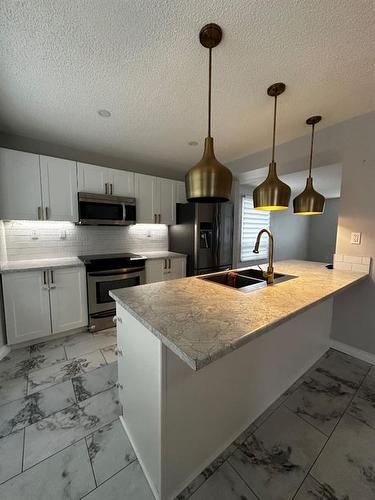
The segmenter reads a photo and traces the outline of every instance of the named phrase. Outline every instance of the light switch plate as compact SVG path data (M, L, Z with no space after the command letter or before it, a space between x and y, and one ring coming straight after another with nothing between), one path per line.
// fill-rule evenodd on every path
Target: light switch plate
M352 232L351 235L350 243L352 244L359 245L361 244L361 233L359 232Z

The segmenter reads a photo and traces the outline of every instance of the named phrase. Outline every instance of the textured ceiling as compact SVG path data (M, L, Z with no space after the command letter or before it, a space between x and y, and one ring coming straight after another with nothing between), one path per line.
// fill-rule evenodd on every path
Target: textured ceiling
M207 52L198 42L198 31L205 22L218 22L224 30L223 42L214 51L213 86L213 130L218 158L224 163L269 146L271 138L272 100L265 93L268 84L281 80L287 84L287 92L280 98L278 143L306 134L304 122L309 115L319 113L324 116L323 127L374 109L375 0L131 0L2 0L0 16L0 96L1 102L0 127L3 131L125 159L131 167L131 160L155 166L155 174L160 165L181 172L200 159L202 140L206 134ZM97 109L109 109L113 115L105 120L98 116ZM198 141L198 147L189 146L187 141Z
M312 172L314 188L327 198L336 198L340 197L341 191L342 169L340 164L327 165L329 166L313 168ZM280 175L280 179L289 185L294 194L302 192L305 187L308 174L308 170L304 170L284 175ZM268 172L268 167L242 173L239 177L241 184L246 184L254 187L263 182Z

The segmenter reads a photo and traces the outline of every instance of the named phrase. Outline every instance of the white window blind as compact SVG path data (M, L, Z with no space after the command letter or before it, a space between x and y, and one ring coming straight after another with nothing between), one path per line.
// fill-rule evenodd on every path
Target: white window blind
M259 254L254 254L253 250L257 236L260 230L264 228L269 229L270 221L270 211L255 210L253 204L253 199L249 196L243 196L242 199L241 235L241 250L240 259L242 262L251 260L267 258L268 252L268 237L262 237L259 249Z

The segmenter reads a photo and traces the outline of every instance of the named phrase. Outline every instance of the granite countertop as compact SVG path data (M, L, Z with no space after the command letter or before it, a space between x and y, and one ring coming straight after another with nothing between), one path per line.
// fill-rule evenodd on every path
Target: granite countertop
M312 262L291 260L274 263L276 272L297 276L297 278L246 293L194 277L150 284L129 288L115 290L109 293L113 298L142 323L170 349L193 369L198 370L248 342L301 312L367 277L366 273L325 269L325 264Z
M12 261L1 264L0 269L1 273L17 272L21 271L47 269L69 267L76 267L85 265L76 257L71 257L67 258L36 259L28 260Z
M163 251L153 251L149 252L135 252L146 257L151 260L154 259L177 258L180 257L186 257L186 254L176 253L177 252Z

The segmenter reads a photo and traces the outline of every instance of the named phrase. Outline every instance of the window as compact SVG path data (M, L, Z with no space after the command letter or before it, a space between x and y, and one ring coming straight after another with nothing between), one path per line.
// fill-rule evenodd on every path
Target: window
M241 247L240 258L241 262L267 258L268 252L268 237L262 237L259 249L259 254L254 254L253 250L257 236L260 230L264 228L269 229L270 223L270 211L255 210L253 206L253 199L249 196L242 196L242 203L241 226Z

